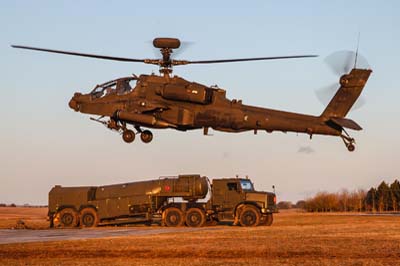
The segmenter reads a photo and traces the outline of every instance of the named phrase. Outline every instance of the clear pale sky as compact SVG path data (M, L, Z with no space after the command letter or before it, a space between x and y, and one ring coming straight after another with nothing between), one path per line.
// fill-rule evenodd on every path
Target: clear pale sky
M0 6L0 46L1 100L0 202L23 204L47 204L47 192L56 184L68 186L109 184L154 178L163 175L176 175L182 173L198 173L212 177L250 176L259 190L269 190L275 184L279 199L296 201L322 190L337 191L342 188L355 189L376 186L382 179L391 182L400 176L400 91L399 87L400 3L392 1L112 1L1 1ZM350 132L357 142L356 152L349 153L340 138L316 136L311 140L305 135L260 132L256 136L251 132L236 134L212 132L212 137L202 135L202 131L178 132L171 130L154 130L154 141L146 145L137 140L132 144L125 144L119 135L90 120L89 116L74 112L68 106L68 102L75 91L88 92L97 84L119 77L134 74L159 72L156 66L98 60L12 49L9 44L16 44L137 58L155 57L151 42L154 37L166 36L192 42L191 46L178 56L182 59L197 60L301 54L319 54L320 58L176 67L174 73L187 79L207 85L217 84L227 90L227 97L241 99L247 104L317 115L325 108L315 97L315 90L338 80L323 62L324 57L335 51L356 49L358 32L361 32L360 53L366 58L374 71L363 93L367 103L363 108L351 112L348 117L358 122L365 130L358 132ZM310 150L314 152L306 153L298 150Z

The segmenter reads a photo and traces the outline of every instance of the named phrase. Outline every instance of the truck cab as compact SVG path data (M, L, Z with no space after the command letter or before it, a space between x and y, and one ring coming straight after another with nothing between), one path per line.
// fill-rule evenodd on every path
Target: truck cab
M249 179L237 178L224 178L222 179L214 179L212 185L211 192L211 197L207 204L209 208L215 211L214 219L221 221L234 221L235 224L240 224L245 226L249 226L263 224L269 225L272 224L272 213L277 212L276 203L276 197L274 193L256 191L253 184Z

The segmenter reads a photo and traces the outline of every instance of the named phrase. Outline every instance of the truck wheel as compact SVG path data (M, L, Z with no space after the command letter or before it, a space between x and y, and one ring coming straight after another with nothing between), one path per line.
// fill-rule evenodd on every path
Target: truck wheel
M267 226L271 226L273 222L273 215L271 212L270 214L266 214L268 215L262 217L260 221L260 224L258 225Z
M96 210L95 210L92 208L85 208L80 211L80 226L84 228L87 227L96 227L98 223L98 216Z
M204 213L201 209L197 208L190 208L186 213L186 225L190 227L201 227L205 224L206 218Z
M77 227L78 225L79 220L77 212L74 209L70 208L65 208L60 211L57 216L59 217L59 226L63 228L68 228Z
M164 224L169 227L175 227L182 226L184 223L184 219L183 212L179 209L174 207L170 207L165 210L163 214L163 224Z
M268 214L267 217L265 225L267 226L271 226L273 222L273 214L271 213L272 214Z
M256 207L252 206L245 206L242 211L239 218L241 226L256 226L259 224L260 220L260 213Z

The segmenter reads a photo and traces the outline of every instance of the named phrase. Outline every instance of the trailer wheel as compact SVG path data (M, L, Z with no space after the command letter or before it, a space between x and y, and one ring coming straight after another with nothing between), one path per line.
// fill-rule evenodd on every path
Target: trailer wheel
M97 212L95 209L88 207L89 208L85 208L80 211L80 226L84 228L85 227L96 227L98 223L98 217Z
M175 207L170 207L166 209L163 214L163 224L169 227L175 227L182 226L184 223L184 217L183 212L179 209Z
M260 220L260 213L256 207L252 206L245 206L242 211L239 218L241 226L248 226L246 227L252 226L256 226L259 224Z
M190 227L201 227L205 224L206 220L205 214L204 213L201 209L197 208L190 208L186 213L186 225Z
M258 225L267 226L271 226L273 222L273 215L274 214L270 213L268 214L265 216L263 216L260 220L260 224Z
M79 226L78 225L79 219L78 214L74 209L70 208L66 208L64 209L63 209L56 215L58 222L59 227L66 228L70 228Z

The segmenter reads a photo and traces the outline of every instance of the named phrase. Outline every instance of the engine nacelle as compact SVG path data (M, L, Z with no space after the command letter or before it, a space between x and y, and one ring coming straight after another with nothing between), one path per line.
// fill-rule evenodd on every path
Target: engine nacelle
M203 104L211 103L211 92L207 87L194 83L193 83L187 86L183 86L178 84L167 84L158 92L163 98L171 100L184 101Z

